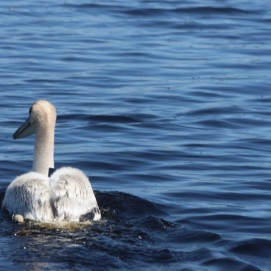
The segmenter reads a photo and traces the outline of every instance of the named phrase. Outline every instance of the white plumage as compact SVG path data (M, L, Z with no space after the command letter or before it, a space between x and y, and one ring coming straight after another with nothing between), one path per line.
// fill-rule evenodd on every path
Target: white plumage
M35 134L35 139L34 156L32 172L26 173L16 178L7 188L2 205L11 215L21 215L25 218L39 222L49 222L51 223L63 221L80 221L83 216L86 215L94 220L99 220L101 216L99 208L93 191L90 183L86 175L78 169L69 167L64 167L57 170L48 178L49 167L54 168L54 131L56 119L56 112L54 107L47 100L37 100L31 107L29 113L29 117L26 121L14 134L14 139L20 138Z

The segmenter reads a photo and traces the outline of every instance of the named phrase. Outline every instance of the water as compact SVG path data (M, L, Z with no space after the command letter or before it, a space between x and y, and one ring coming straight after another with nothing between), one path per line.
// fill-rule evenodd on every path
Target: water
M31 169L33 145L33 137L13 142L12 135L27 116L29 107L35 99L46 98L56 106L58 114L55 153L56 166L68 165L83 169L90 178L104 218L89 228L73 230L43 229L16 224L4 213L0 212L0 270L151 270L270 270L271 256L270 219L271 143L270 84L271 50L270 25L271 19L270 2L265 0L253 3L249 1L119 1L15 1L0 3L0 81L1 89L0 112L1 130L0 197L2 201L7 185L17 176Z

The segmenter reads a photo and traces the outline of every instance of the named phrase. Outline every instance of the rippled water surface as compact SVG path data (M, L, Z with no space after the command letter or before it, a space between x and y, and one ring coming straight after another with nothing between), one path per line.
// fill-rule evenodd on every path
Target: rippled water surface
M51 1L16 0L0 2L0 83L1 87L0 112L1 131L0 198L2 202L6 187L16 176L32 169L33 137L13 142L12 135L27 116L29 106L38 98L48 99L56 106L58 114L56 131L55 160L57 168L63 165L74 166L84 170L90 178L102 211L102 221L93 223L91 227L63 230L16 224L4 212L0 212L0 270L212 270L269 271L271 264L270 210L271 194L271 96L270 92L271 44L270 28L271 20L270 1L198 1L142 1L95 1L85 0Z

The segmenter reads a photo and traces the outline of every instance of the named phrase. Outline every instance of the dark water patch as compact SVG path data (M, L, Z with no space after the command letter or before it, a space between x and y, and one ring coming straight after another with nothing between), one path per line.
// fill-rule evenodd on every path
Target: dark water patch
M149 185L154 185L162 181L163 182L169 182L174 180L175 179L174 177L167 174L161 174L158 168L157 173L145 173L145 174L137 172L139 167L133 167L133 165L131 165L130 169L135 171L128 174L125 174L121 173L120 177L123 181L123 184L128 179L136 183L140 186L140 183L144 182L148 182ZM148 162L142 164L142 167L150 167L154 164L151 162L146 161ZM154 186L153 189L155 189Z
M87 130L91 130L109 132L111 133L125 130L132 127L131 125L133 125L141 122L141 119L139 119L143 117L139 115L137 116L114 115L93 115L91 116L83 114L79 114L73 113L75 114L69 114L61 115L58 117L59 123L64 122L71 122L69 121L77 122L77 128L75 129ZM82 123L83 124L78 126L78 121L85 121ZM88 123L87 125L84 123Z
M195 30L199 33L198 34L205 30L209 31L212 30L229 30L233 28L229 25L225 25L221 26L214 24L209 24L197 21L184 21L186 22L178 23L170 23L172 24L171 27L172 29L188 31L189 30ZM201 34L199 35L207 37L207 34ZM219 35L217 33L215 34L218 39ZM221 34L221 38L223 36L224 39L225 35L222 35ZM229 36L226 38L230 38ZM209 34L210 36L212 35L210 34ZM238 36L234 37L237 38L237 37ZM176 34L178 34L177 32Z
M264 151L265 150L270 151L270 147L271 139L265 138L260 138L262 139L256 138L246 138L244 139L238 139L234 140L229 144L233 147L237 149L244 150L253 150L258 152L260 150ZM266 160L268 160L269 155L265 156L267 157Z
M93 130L102 132L106 133L110 133L110 134L122 132L127 129L128 129L127 125L115 124L99 123L95 123L90 125L84 126L84 129L93 131ZM81 127L80 128L81 130Z
M266 220L261 218L251 217L235 214L237 215L231 214L217 214L211 215L205 214L207 215L199 216L194 216L189 218L190 220L201 224L204 225L210 229L222 230L228 233L233 232L238 232L243 234L252 232L256 229L258 230L259 229L263 230L263 234L265 234L267 228L266 227ZM239 208L235 210L239 210L241 208Z
M242 241L236 244L235 245L231 250L234 253L241 254L255 258L265 258L269 259L271 254L271 243L269 240L259 239L251 239L243 241Z
M164 16L172 14L178 15L182 14L197 15L212 15L217 14L222 15L230 15L251 14L255 13L255 11L250 11L236 8L226 7L215 7L201 6L203 7L181 8L169 9L155 8L151 8L133 9L125 10L124 13L128 15L145 17L154 16L159 16L164 15Z
M267 120L259 119L249 119L245 117L241 118L227 118L227 119L230 123L237 124L238 124L239 127L242 126L250 127L252 125L256 127L270 126L271 122L271 121Z
M117 10L121 9L126 6L124 6L116 5L112 3L95 4L93 3L79 3L75 4L69 3L65 3L59 6L61 6L61 7L77 9L78 10L86 12L87 11L91 11L95 10L95 11L103 9L107 9L112 10L116 9Z
M86 121L88 120L88 116L87 116L83 114L78 114L75 113L71 114L67 114L63 115L61 114L57 116L57 118L61 124L62 121L73 121L78 120L76 121L81 120L86 120Z
M266 191L266 187L268 183L269 184L271 181L271 179L269 178L265 180L258 180L252 181L248 181L248 184L246 184L250 187L252 188L250 189L256 189L262 191Z
M194 243L195 241L201 244L207 243L209 244L213 244L217 243L219 245L223 245L222 238L219 234L213 233L206 230L204 230L200 231L195 229L193 230L185 228L181 228L178 232L176 230L171 233L168 234L168 241L174 243L178 244L181 246L185 246L185 244Z
M204 87L200 86L199 88L202 90L195 90L190 92L190 95L193 96L200 97L207 100L211 98L212 99L216 98L227 99L231 98L232 96L226 92L214 90Z
M271 97L268 96L266 97L267 96L264 96L254 99L255 102L262 103L266 103L271 104ZM270 114L269 111L268 113Z
M145 228L150 229L153 231L157 231L166 230L167 227L174 227L174 223L172 223L162 219L160 219L154 216L148 216L141 219L136 223L141 227Z
M201 7L195 7L191 8L177 9L178 10L183 10L186 12L190 13L209 14L227 14L231 15L246 14L255 13L255 11L250 11L243 9L228 7L212 7L205 6Z
M79 166L82 168L89 168L97 170L101 170L106 172L113 171L122 171L124 166L117 163L114 161L105 161L105 157L110 156L112 155L106 155L105 154L104 159L95 159L95 161L83 161L79 163L73 162L73 161L69 159L65 160L69 163L70 162L73 167L77 167ZM61 166L61 164L58 165ZM62 166L64 166L63 164Z
M93 59L93 57L79 56L68 56L70 57L65 57L61 59L61 61L71 63L75 62L79 62L83 63L85 62L87 63L94 62Z
M30 79L25 79L25 82L30 83L41 83L48 84L63 83L64 81L60 79L46 78L34 78ZM68 96L67 92L62 91L64 92L62 93L66 93Z
M233 269L237 271L260 271L262 270L253 265L249 264L246 263L240 260L237 260L233 258L227 257L222 257L224 258L220 258L209 260L204 262L203 265L207 266L212 270L217 270L221 271L225 270Z
M101 208L109 208L109 212L115 217L122 219L127 218L125 219L130 219L136 217L141 217L147 215L164 216L168 214L160 209L158 205L135 196L129 194L123 193L109 193L97 192L96 194L98 203Z
M220 120L208 119L210 120L206 120L196 121L194 124L205 127L220 128L228 129L229 128L235 128L237 127L230 122L226 120Z
M95 115L87 117L89 118L87 119L94 122L103 123L136 123L140 121L132 117L120 115Z
M216 115L214 116L229 114L234 114L238 113L242 114L248 112L246 111L240 107L236 106L224 107L220 106L222 107L212 107L204 108L200 109L192 110L184 114L185 115L189 116L193 116L212 115Z

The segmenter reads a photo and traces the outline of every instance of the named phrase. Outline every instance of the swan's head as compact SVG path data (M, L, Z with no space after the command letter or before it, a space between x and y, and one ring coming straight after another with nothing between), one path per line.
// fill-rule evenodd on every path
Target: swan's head
M16 139L23 138L36 133L37 129L45 129L54 128L56 120L56 111L53 105L49 102L45 100L36 100L32 105L29 110L29 116L27 120L22 124L14 134L13 137L14 141Z

